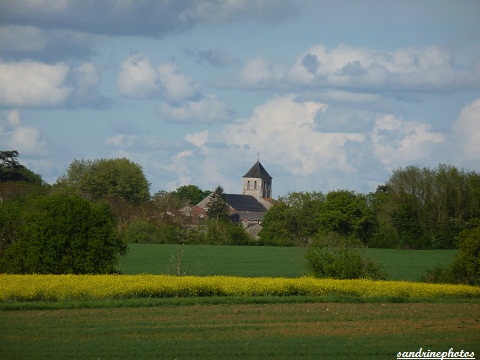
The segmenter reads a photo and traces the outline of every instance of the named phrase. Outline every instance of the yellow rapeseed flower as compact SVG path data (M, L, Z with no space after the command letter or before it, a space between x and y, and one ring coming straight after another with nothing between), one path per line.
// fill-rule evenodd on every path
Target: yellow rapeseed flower
M123 298L154 297L244 296L277 296L310 295L319 296L329 294L369 297L400 297L423 298L439 297L458 298L480 298L480 287L463 285L433 284L399 281L346 280L318 279L309 277L295 278L250 278L223 276L200 277L190 276L181 277L164 275L11 275L0 274L0 301L27 301L46 300L50 301Z

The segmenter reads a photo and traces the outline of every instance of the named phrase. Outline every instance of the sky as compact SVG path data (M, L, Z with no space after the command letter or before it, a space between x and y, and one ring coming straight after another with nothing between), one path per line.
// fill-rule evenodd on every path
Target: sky
M242 176L259 160L273 178L273 198L295 191L329 191L346 189L367 194L388 180L393 171L412 165L433 168L443 163L480 173L480 0L343 0L339 1L305 0L137 0L0 0L0 150L19 150L19 161L53 185L75 159L127 158L141 166L153 193L192 184L209 191L220 185L228 193L241 193Z

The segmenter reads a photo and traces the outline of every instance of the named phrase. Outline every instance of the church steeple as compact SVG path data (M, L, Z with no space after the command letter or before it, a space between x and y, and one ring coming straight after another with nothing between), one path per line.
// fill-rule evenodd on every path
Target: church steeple
M257 161L247 173L243 177L242 194L246 195L250 195L254 196L258 200L265 198L272 198L272 178L265 169L262 165L258 159Z

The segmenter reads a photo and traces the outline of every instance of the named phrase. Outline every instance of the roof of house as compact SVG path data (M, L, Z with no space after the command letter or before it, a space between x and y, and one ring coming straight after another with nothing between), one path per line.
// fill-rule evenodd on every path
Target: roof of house
M265 212L268 210L264 206L251 195L233 194L225 194L226 200L231 207L238 212Z
M272 178L258 160L253 166L243 177L246 178L255 178L268 179L272 179Z
M226 201L229 205L234 211L229 212L266 212L267 208L263 205L254 197L250 195L236 194L225 194ZM202 208L206 208L208 203L210 200L210 195L196 205Z

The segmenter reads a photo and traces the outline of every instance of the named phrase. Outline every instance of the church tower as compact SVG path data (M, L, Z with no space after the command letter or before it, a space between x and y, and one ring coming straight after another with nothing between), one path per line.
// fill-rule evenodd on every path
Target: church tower
M263 198L272 198L272 178L258 160L253 166L243 177L242 194L247 195L251 195L259 201Z

